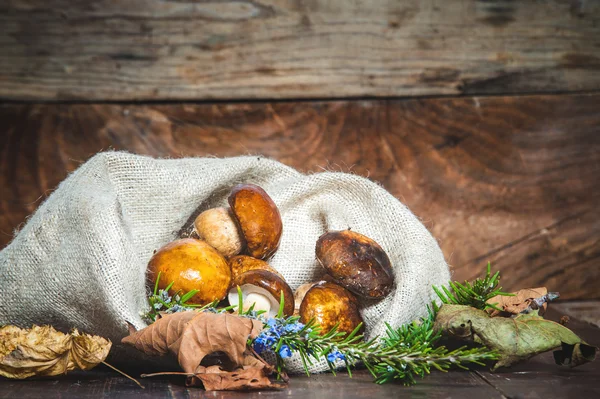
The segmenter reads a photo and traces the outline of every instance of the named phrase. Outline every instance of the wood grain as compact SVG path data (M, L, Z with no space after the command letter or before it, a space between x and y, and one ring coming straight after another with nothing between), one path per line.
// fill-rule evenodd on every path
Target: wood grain
M503 285L506 290L545 285L565 298L600 299L600 209L600 95L565 95L557 96L503 97L383 101L149 105L0 105L0 245L6 245L13 232L67 174L99 150L117 149L161 157L262 154L309 173L329 169L354 172L379 182L418 215L440 243L457 280L479 276L488 260L504 274Z
M596 327L600 328L600 304L596 301L570 301L557 303L553 307L563 314L584 322L594 325ZM600 337L596 338L600 340ZM600 345L599 341L598 345Z
M172 0L87 1L83 0L4 0L0 6L0 98L15 100L98 100L284 98L338 98L352 96L397 96L576 91L600 89L600 2L580 0L517 1L507 0L409 0L405 1L281 0L182 1Z

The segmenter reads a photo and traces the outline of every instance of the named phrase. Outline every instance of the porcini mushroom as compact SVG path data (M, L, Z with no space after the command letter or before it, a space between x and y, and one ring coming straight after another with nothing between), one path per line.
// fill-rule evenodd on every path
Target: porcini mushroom
M165 289L172 281L173 284L169 291L170 295L180 292L185 293L195 289L199 291L187 302L193 304L206 304L216 300L223 300L227 294L231 281L231 272L226 260L220 253L204 241L191 238L187 238L174 241L160 248L151 258L148 265L148 282L153 285L160 272L160 278L158 282L158 288Z
M300 322L307 324L312 318L321 328L321 334L327 334L337 323L339 332L350 333L363 321L358 308L358 302L355 296L344 288L336 284L328 282L321 282L311 287L306 293L300 307ZM360 331L364 330L364 324Z
M259 270L257 269L248 271L239 275L234 281L232 287L229 291L228 298L231 305L237 305L239 301L237 286L239 286L242 292L243 310L246 311L254 304L254 311L264 310L266 318L275 317L279 311L281 293L283 292L284 301L283 316L292 316L294 308L294 298L292 290L284 280L276 274L265 270Z
M313 282L305 283L299 286L294 293L295 313L298 313L301 304L307 292L315 285L324 282L333 282L332 278L328 275L325 275L322 279Z
M229 259L228 263L229 263L232 273L232 279L234 280L240 275L248 271L257 269L261 270L265 270L276 274L283 279L282 275L265 261L260 259L257 259L247 255L238 255Z
M265 259L271 256L278 248L282 233L282 223L280 214L276 205L266 192L258 186L251 184L241 184L234 187L228 199L232 212L240 227L247 245L247 253L253 257L259 259Z
M394 278L390 260L384 250L373 240L359 233L349 230L334 231L323 234L318 240L316 246L316 255L317 259L334 281L359 296L372 299L381 299L390 293L394 282Z
M231 257L240 253L244 246L242 234L240 233L239 228L229 208L220 207L207 210L198 215L194 222L195 230L199 237L213 247L227 258Z

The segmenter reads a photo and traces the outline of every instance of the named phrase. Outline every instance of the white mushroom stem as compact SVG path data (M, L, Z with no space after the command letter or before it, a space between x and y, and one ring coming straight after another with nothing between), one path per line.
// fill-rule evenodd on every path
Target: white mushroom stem
M270 318L275 317L279 309L279 300L274 298L266 289L249 284L245 284L240 287L242 291L242 301L243 311L246 311L254 305L254 311L265 311L265 317ZM239 305L239 299L237 287L235 287L229 290L228 298L231 305Z
M246 311L254 305L254 311L258 311L262 310L268 313L271 311L271 302L264 295L256 293L250 293L244 298L243 303L243 310Z

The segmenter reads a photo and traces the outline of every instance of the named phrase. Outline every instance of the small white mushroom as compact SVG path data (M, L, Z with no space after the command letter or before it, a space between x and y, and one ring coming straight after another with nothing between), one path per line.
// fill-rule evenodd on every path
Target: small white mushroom
M227 208L220 207L207 210L198 215L194 222L195 230L199 237L205 241L227 258L231 257L240 253L244 247L244 242L238 226L230 210Z

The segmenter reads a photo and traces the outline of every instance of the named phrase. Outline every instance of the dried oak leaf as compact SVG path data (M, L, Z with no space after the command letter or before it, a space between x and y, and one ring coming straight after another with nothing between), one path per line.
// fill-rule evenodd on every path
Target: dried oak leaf
M34 376L57 376L76 369L89 370L105 360L111 347L111 342L101 337L84 334L80 334L77 330L73 330L68 334L61 333L50 326L34 326L30 329L23 329L10 325L0 327L0 375L9 378L22 379Z
M199 367L196 373L188 382L187 386L195 386L201 384L206 391L225 390L251 390L280 389L286 387L285 383L271 381L269 378L273 371L272 367L262 363L252 356L246 356L246 358L251 365L245 365L232 371L228 371L219 366Z
M467 306L444 304L436 315L434 329L451 338L476 342L500 353L500 358L493 368L507 367L540 353L555 349L561 349L557 355L555 351L555 359L560 360L560 364L569 364L573 367L595 359L596 348L585 343L577 335L567 328L559 324L541 317L534 311L528 314L521 314L514 318L492 317L484 311ZM565 347L574 349L571 353L565 352Z
M188 311L165 315L149 326L122 339L122 343L130 345L149 355L163 355L170 353L176 356L181 367L186 373L195 373L204 357L216 352L224 352L236 367L244 364L246 345L248 338L255 338L263 328L261 321L240 317L225 313L220 314L205 312Z
M493 317L507 315L515 315L523 313L527 313L533 310L539 310L539 314L543 315L546 310L548 302L558 298L558 293L549 293L546 287L533 288L523 289L513 293L515 296L498 295L488 300L487 303L494 305L503 311L501 312L496 309L488 308L487 311Z

